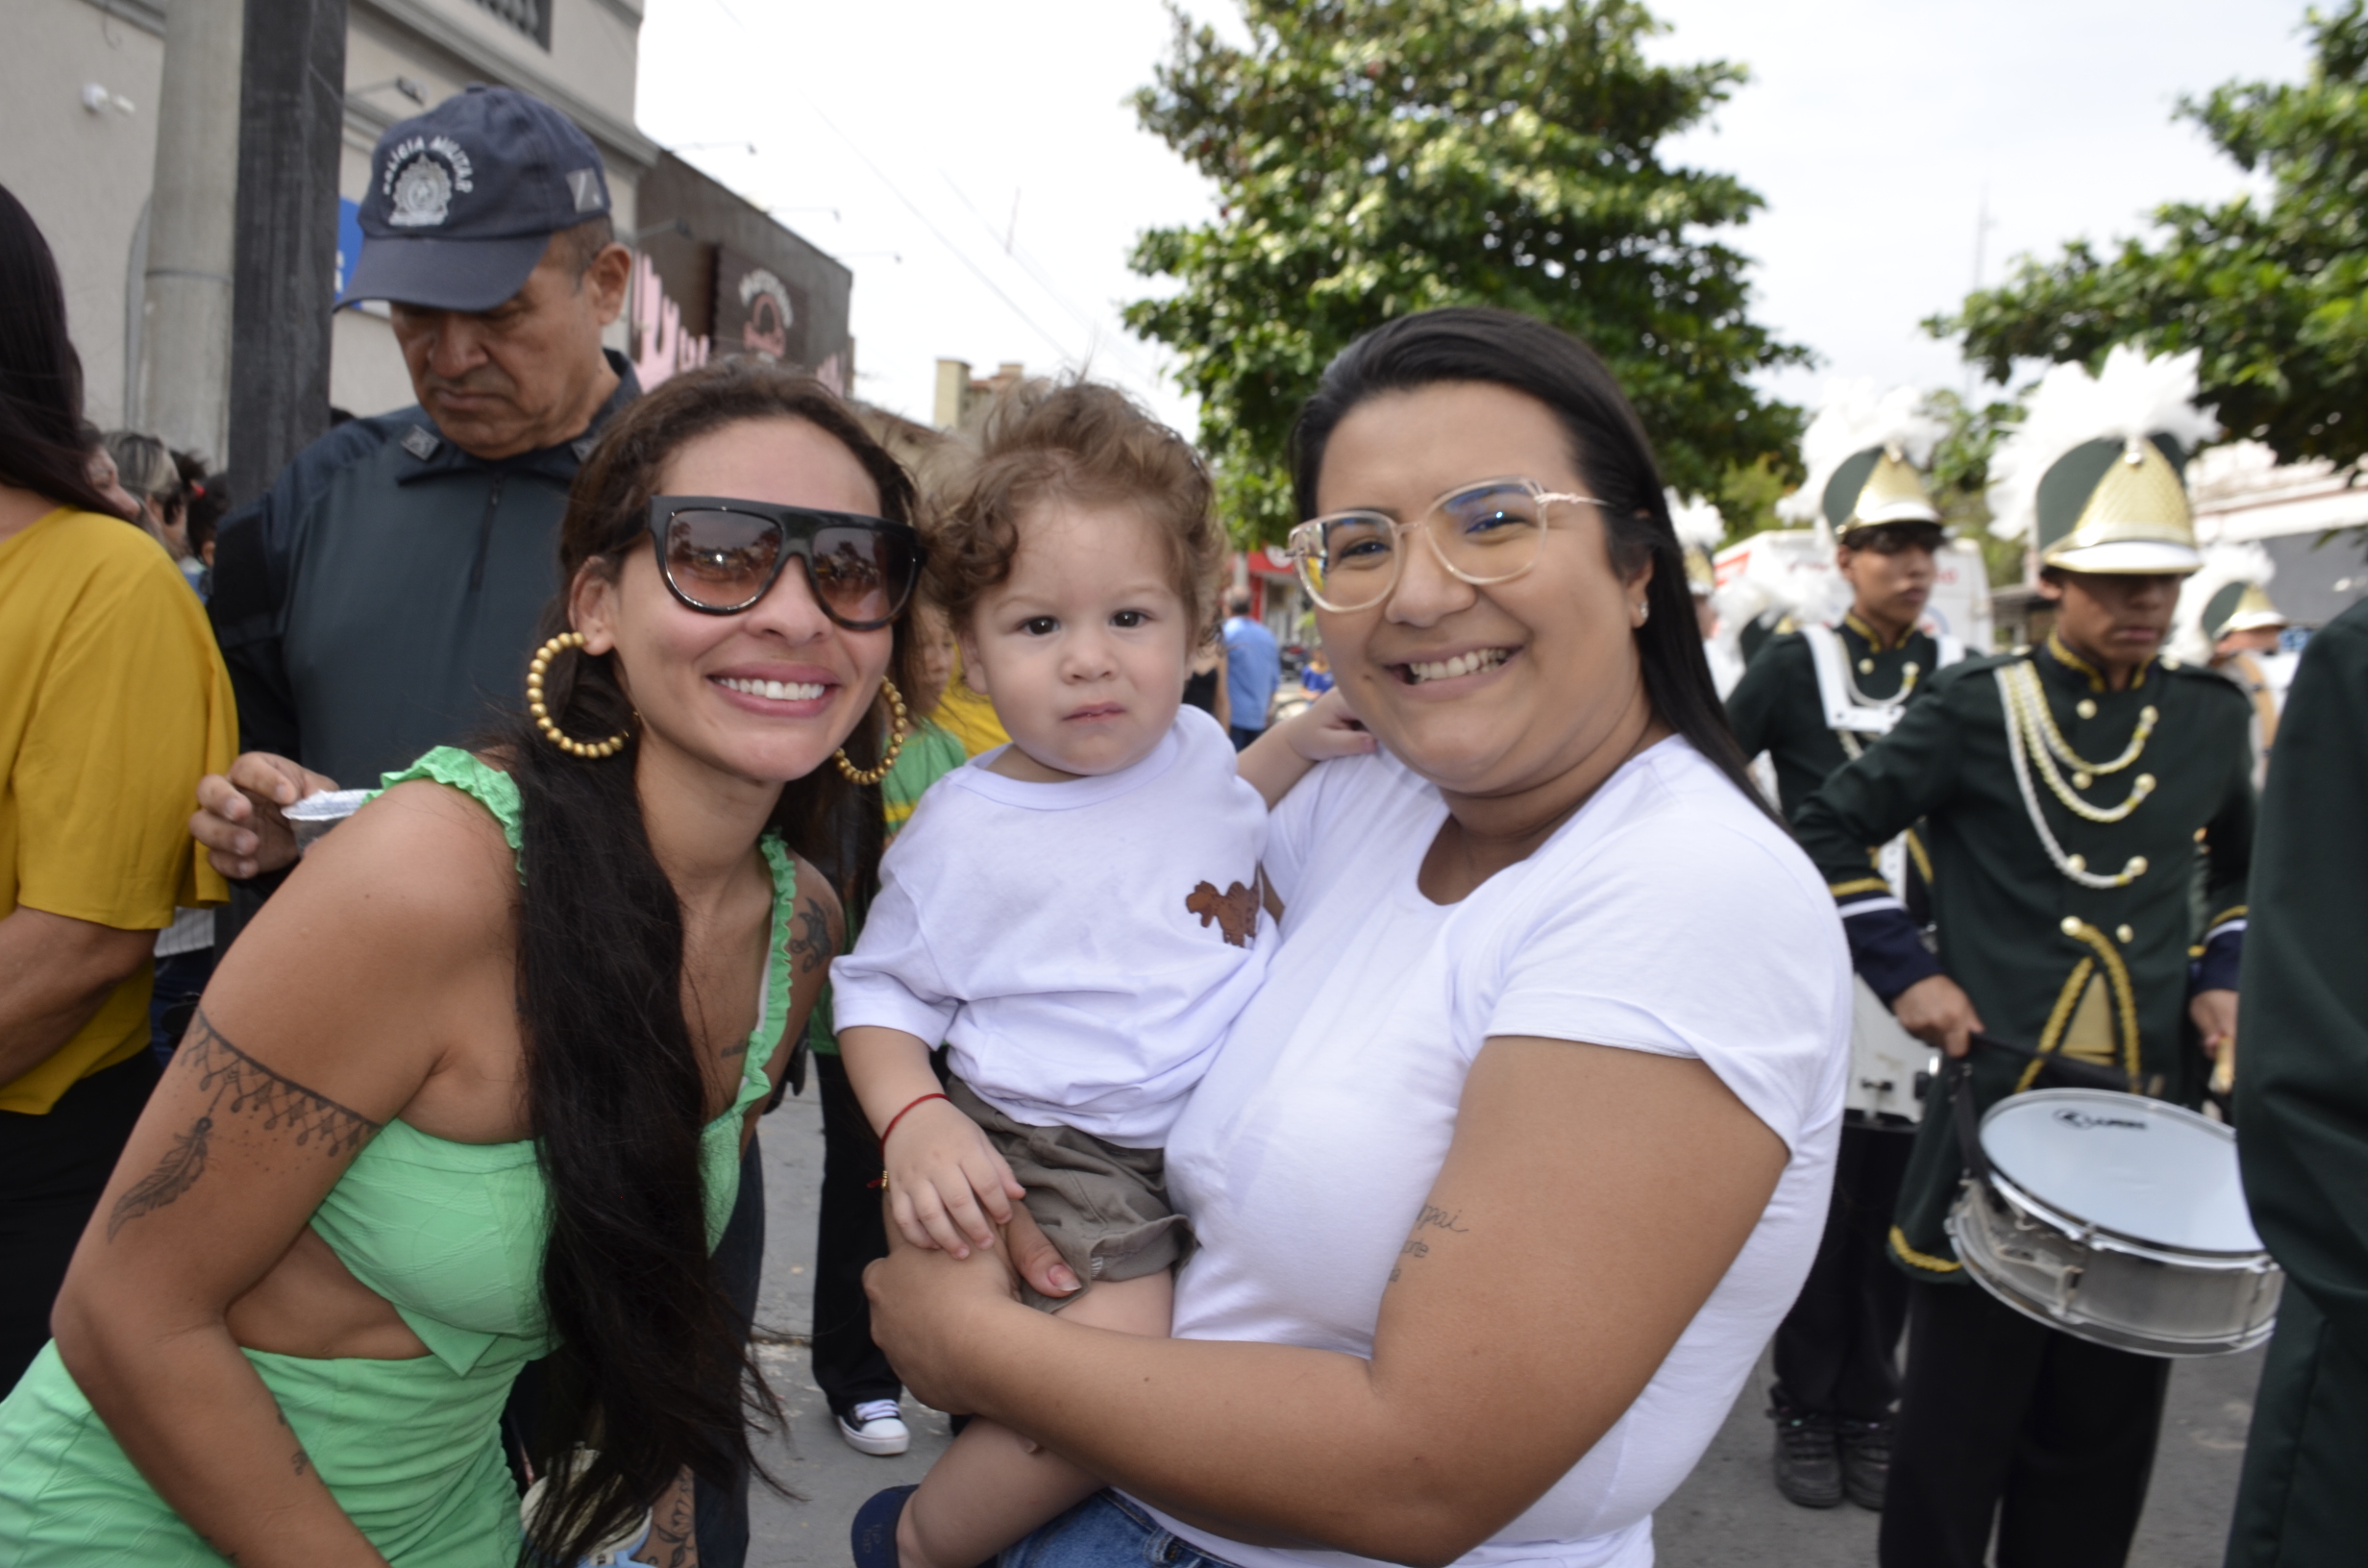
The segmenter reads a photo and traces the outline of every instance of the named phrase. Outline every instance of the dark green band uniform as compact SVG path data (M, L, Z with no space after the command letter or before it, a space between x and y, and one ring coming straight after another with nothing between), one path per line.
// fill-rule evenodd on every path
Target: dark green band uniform
M1887 1002L1930 974L1946 973L1964 991L1991 1035L2161 1080L2161 1097L2187 1104L2201 1097L2206 1066L2185 1021L2192 968L2200 988L2233 985L2255 818L2248 741L2249 706L2232 684L2210 671L2155 662L2120 693L2054 641L2037 650L1967 660L1941 673L1888 737L1802 803L1795 831L1835 890L1861 973ZM1923 1278L1955 1279L1960 1269L1941 1223L1963 1168L1944 1089L1936 1087L1920 1130L1891 1242L1895 1259ZM1929 821L1937 958L1926 950L1887 887L1868 870L1867 851L1923 818ZM1977 1052L1972 1070L1978 1110L2036 1081L2033 1064ZM2208 916L2199 928L2189 892L2201 859ZM2109 815L2128 808L2118 821L2096 822L2064 803L2062 793ZM2031 753L2057 741L2091 769ZM2008 729L2009 699L2030 720Z
M2368 604L2356 605L2315 635L2306 649L2288 698L2265 798L2243 985L2234 1102L2245 1188L2257 1228L2288 1278L2256 1405L2227 1562L2233 1568L2313 1568L2368 1561Z
M2134 672L2121 691L2054 635L2042 647L1961 662L1940 673L1887 737L1803 802L1794 828L1835 893L1859 973L1885 1001L1941 972L1962 989L1988 1035L2042 1052L2118 1067L2176 1103L2200 1100L2208 1068L2187 1016L2192 993L2233 987L2241 958L2256 808L2249 744L2250 703L2218 674L2164 658ZM1999 1560L2022 1568L2088 1568L2123 1562L2137 1528L2158 1434L2168 1362L2083 1341L2011 1311L1967 1279L1942 1225L1964 1168L1946 1078L1926 1106L1888 1239L1893 1260L1912 1277L1908 1358L1878 1547L1882 1568L1978 1568L1995 1536ZM1993 463L1999 524L2028 536L2043 568L2082 576L2186 576L2201 565L2180 470L2186 445L2215 429L2193 405L2194 361L2114 349L2097 377L2076 363L2051 369ZM1922 819L1928 824L1936 956L1884 880L1869 873L1868 851ZM1968 1084L1977 1113L2042 1081L2041 1064L1977 1048Z
M1845 1119L1825 1231L1808 1277L1770 1342L1775 1378L1768 1398L1781 1441L1795 1427L1855 1442L1887 1435L1900 1390L1896 1349L1907 1316L1909 1287L1887 1260L1886 1238L1912 1144L1909 1131ZM1838 637L1854 697L1903 709L1927 693L1943 655L1937 639L1916 628L1887 645L1854 613L1834 628L1779 635L1755 658L1728 699L1729 719L1746 756L1768 755L1775 770L1781 805L1788 821L1816 788L1878 738L1833 728L1810 639L1823 634ZM1917 834L1903 835L1904 889L1911 909L1923 913L1931 871Z

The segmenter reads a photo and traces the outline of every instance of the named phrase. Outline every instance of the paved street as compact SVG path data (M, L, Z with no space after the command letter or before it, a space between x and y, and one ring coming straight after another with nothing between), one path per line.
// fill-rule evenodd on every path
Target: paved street
M792 1416L787 1440L768 1446L767 1460L801 1502L757 1493L750 1568L845 1568L847 1523L856 1506L879 1486L919 1480L947 1438L945 1418L906 1404L916 1439L912 1453L895 1460L859 1456L841 1443L807 1372L802 1338L810 1322L808 1291L821 1165L820 1115L810 1088L807 1098L791 1100L765 1122L764 1145L770 1226L760 1322L791 1343L769 1344L760 1352ZM1849 1506L1820 1512L1793 1507L1776 1495L1768 1478L1771 1433L1762 1413L1767 1378L1764 1364L1693 1475L1657 1515L1657 1544L1663 1568L1765 1568L1765 1564L1872 1565L1878 1516ZM2260 1353L2251 1355L2181 1363L2173 1372L2165 1428L2147 1514L2129 1568L2219 1568Z

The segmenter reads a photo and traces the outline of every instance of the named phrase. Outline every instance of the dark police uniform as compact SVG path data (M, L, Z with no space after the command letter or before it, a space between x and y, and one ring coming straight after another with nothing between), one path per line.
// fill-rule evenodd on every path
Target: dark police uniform
M1966 661L1942 673L1888 736L1804 802L1795 828L1836 892L1860 972L1887 1002L1931 973L1948 973L1996 1037L2161 1080L2161 1097L2190 1103L2201 1096L2207 1066L2185 1016L2192 991L2234 986L2254 822L2246 700L2211 672L2158 660L2115 693L2092 668L2053 638L2043 649ZM2137 1521L2155 1444L2167 1362L2084 1343L2018 1315L1965 1281L1942 1224L1964 1165L1943 1084L1917 1133L1888 1244L1894 1261L1919 1279L1882 1539L1886 1565L1979 1564L2000 1502L2002 1562L2119 1563ZM1929 821L1937 959L1867 863L1867 851L1921 819ZM2036 1082L2037 1065L1977 1050L1971 1078L1978 1111ZM2189 893L2201 855L2212 916L2199 933ZM2066 796L2115 821L2096 821L2068 805Z
M630 365L613 352L606 356L620 382L584 432L564 444L497 460L478 459L449 441L420 406L343 424L302 452L270 490L228 520L220 532L210 611L238 700L242 748L284 754L349 788L367 787L436 745L466 745L481 736L501 712L518 708L540 613L557 590L557 536L569 488L602 428L640 392Z
M2288 1277L2257 1400L2227 1560L2231 1568L2318 1568L2368 1558L2368 966L2361 940L2368 891L2368 603L2356 605L2310 639L2290 692L2264 804L2244 979L2234 1103L2246 1192L2257 1230Z
M1825 1235L1800 1295L1775 1334L1772 1346L1776 1382L1770 1398L1777 1421L1835 1425L1852 1435L1888 1423L1900 1389L1895 1349L1906 1322L1909 1281L1887 1262L1886 1239L1912 1145L1909 1130L1854 1117L1843 1127ZM1728 700L1729 719L1747 757L1765 752L1774 766L1782 809L1789 821L1817 788L1874 740L1831 725L1810 640L1818 630L1777 636L1755 659ZM1838 640L1858 697L1904 704L1928 692L1944 654L1936 638L1917 628L1887 646L1854 613L1830 630ZM1920 923L1931 869L1921 841L1912 829L1903 836L1908 903Z

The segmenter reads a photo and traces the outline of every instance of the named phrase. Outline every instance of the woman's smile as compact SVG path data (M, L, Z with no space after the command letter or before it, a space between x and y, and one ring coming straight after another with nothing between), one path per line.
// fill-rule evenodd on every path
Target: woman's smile
M709 674L708 681L736 708L769 717L808 718L826 712L842 681L830 672L809 665L751 664Z
M1521 650L1517 647L1498 646L1474 649L1385 664L1394 678L1407 686L1429 686L1457 681L1469 681L1470 685L1458 687L1457 691L1468 690L1500 670Z

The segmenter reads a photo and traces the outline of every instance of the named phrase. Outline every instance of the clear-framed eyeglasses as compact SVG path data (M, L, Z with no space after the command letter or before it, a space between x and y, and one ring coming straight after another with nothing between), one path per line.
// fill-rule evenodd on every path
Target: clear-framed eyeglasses
M1593 497L1548 490L1527 478L1503 478L1459 485L1437 498L1419 518L1406 522L1376 511L1355 510L1322 515L1298 524L1289 535L1289 550L1300 580L1319 606L1338 613L1364 609L1386 600L1400 579L1410 533L1419 531L1448 574L1467 583L1485 587L1517 578L1532 569L1540 558L1551 509L1562 504L1605 505Z

